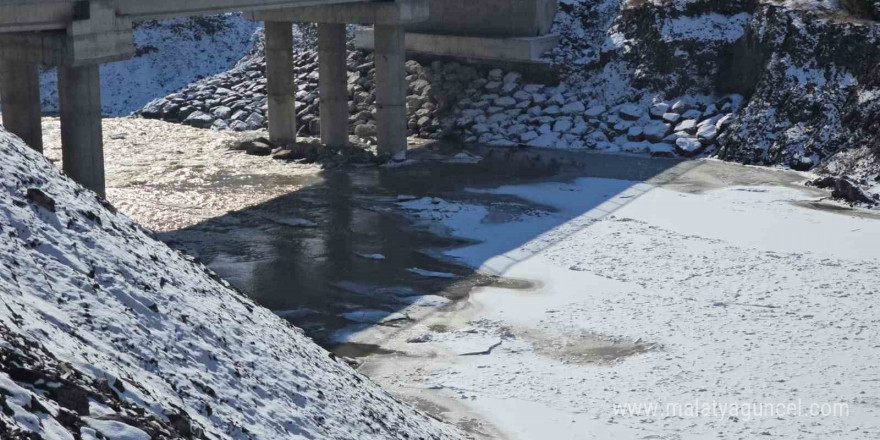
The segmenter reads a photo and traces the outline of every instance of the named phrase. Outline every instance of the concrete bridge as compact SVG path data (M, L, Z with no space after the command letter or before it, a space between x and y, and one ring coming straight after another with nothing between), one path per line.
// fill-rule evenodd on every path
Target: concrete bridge
M320 110L321 141L326 145L341 146L347 142L348 100L346 85L346 24L374 25L378 146L380 154L401 158L405 156L407 144L406 134L404 26L428 19L428 0L0 0L0 97L2 101L4 126L38 151L42 151L39 75L39 64L58 67L63 169L70 177L104 197L105 193L99 73L99 64L131 58L134 54L132 23L141 20L242 11L251 19L265 21L269 136L276 144L289 144L296 141L295 97L296 89L293 79L292 22L318 22Z

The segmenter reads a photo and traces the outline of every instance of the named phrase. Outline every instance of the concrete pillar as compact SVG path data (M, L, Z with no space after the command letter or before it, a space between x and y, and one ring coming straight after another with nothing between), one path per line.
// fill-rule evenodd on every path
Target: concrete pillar
M346 146L348 140L348 120L349 116L348 107L347 80L345 24L332 24L318 23L319 78L320 98L320 124L321 142L327 146L338 147Z
M2 102L3 124L8 131L23 139L30 147L39 152L43 151L41 120L40 91L38 66L34 63L6 61L0 61L0 102Z
M85 187L94 191L101 197L105 197L105 179L103 153L99 64L78 67L60 66L58 72L59 107L60 111L63 171L71 178Z
M397 160L405 159L407 144L406 133L407 129L405 99L406 93L404 31L402 26L376 25L374 30L375 36L375 60L376 74L377 130L378 150L380 154L388 155Z
M293 74L293 47L292 22L265 22L265 42L266 70L268 94L268 120L270 141L278 145L288 145L296 142L296 120L295 97L296 90Z

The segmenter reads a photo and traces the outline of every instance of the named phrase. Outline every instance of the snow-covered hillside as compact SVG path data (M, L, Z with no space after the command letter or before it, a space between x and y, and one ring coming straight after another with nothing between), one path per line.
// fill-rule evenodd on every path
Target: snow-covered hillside
M154 98L165 95L199 79L230 69L253 47L257 29L261 28L262 24L245 20L237 13L216 16L172 19L138 23L134 35L137 54L133 59L101 65L101 89L103 113L108 116L125 116L138 109ZM57 112L57 76L54 69L45 71L41 76L41 96L44 112Z
M341 360L337 360L284 321L237 292L208 269L154 239L150 233L61 174L51 163L8 133L0 129L0 309L0 435L4 439L170 439L174 438L247 439L353 438L358 439L457 439L456 431L396 401Z

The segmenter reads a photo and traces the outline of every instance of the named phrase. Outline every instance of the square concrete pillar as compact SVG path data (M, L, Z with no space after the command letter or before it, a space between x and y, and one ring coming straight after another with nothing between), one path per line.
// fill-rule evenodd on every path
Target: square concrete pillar
M71 178L100 196L105 198L105 178L103 152L99 64L76 67L62 66L58 68L58 82L62 151L63 171Z
M374 53L376 72L377 131L378 149L380 155L386 155L396 160L401 160L405 159L407 144L406 132L407 128L405 100L406 95L405 66L404 31L402 26L386 25L375 25L375 49Z
M348 120L349 116L347 84L346 49L346 28L344 24L332 24L318 23L318 50L319 72L320 106L320 124L321 142L327 146L338 147L346 146L348 140Z
M296 122L295 95L296 91L293 73L293 47L292 22L265 22L265 49L268 98L268 120L270 140L277 145L290 145L296 141Z
M0 103L2 103L2 112L3 124L8 131L16 135L26 142L30 147L39 152L43 151L41 120L39 73L37 64L25 62L7 61L0 61Z

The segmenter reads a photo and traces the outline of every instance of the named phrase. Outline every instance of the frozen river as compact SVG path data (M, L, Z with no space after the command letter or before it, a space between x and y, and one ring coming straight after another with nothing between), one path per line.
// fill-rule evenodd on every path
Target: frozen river
M370 168L331 172L295 165L285 168L267 158L233 157L202 145L211 161L207 166L185 152L169 168L151 168L163 187L131 180L107 191L121 200L165 200L177 185L217 205L197 216L170 215L165 223L159 207L132 210L149 214L166 241L199 257L244 292L291 320L337 354L359 358L360 370L400 397L470 431L477 438L542 439L834 438L869 439L880 437L880 383L876 301L880 280L880 215L822 200L828 194L803 187L804 175L728 164L710 160L683 162L634 156L483 150L458 155L443 148L421 148L414 163L395 169ZM226 160L256 167L252 177Z

